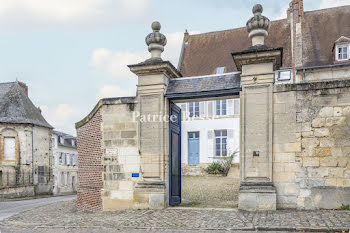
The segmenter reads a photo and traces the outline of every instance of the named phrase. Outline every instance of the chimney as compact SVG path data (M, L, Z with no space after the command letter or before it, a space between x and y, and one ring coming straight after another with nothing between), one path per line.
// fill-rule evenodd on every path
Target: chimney
M292 56L293 78L293 82L301 81L300 80L296 80L296 68L301 67L302 65L303 56L302 51L302 25L304 17L303 0L293 0L290 4L290 11L291 33L291 44Z
M27 87L26 83L19 81L18 82L18 83L22 88L27 96L28 96L28 85Z
M252 40L252 46L260 46L265 44L265 39L268 35L268 30L270 26L270 20L266 17L261 15L263 11L263 9L262 5L258 4L256 4L253 8L252 13L253 11L254 16L250 19L248 21L246 25L247 30L249 38Z

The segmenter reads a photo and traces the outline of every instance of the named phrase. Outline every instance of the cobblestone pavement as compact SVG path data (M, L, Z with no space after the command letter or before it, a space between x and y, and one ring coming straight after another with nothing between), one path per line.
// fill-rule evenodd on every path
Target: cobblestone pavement
M75 201L67 201L49 205L26 211L6 219L0 223L0 227L1 233L6 232L111 232L121 230L121 232L145 232L196 232L200 231L205 232L225 232L234 230L241 231L251 231L258 230L271 232L272 231L315 231L319 232L330 231L340 232L344 231L348 232L350 227L350 211L306 211L284 210L264 212L245 212L234 209L217 209L171 208L163 210L135 210L111 212L100 212L96 213L86 212L82 213L77 211L75 205Z
M60 196L52 197L40 198L32 199L20 200L16 200L6 201L0 202L0 221L11 216L26 210L32 209L37 207L53 203L58 202L66 201L76 199L76 195L69 195L67 196Z

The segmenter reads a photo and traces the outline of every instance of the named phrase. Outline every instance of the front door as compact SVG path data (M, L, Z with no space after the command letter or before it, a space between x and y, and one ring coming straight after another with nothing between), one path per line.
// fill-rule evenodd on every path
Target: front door
M199 163L199 132L188 132L188 164L191 165L198 165Z
M169 170L170 171L169 178L169 206L173 206L177 205L181 203L181 135L181 109L177 106L171 102L170 106L170 110L169 131L170 132L169 137L169 142L170 148L169 155L170 153Z

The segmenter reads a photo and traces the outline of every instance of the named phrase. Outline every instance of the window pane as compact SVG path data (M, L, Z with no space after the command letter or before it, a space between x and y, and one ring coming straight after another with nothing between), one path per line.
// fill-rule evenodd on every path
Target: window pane
M222 136L227 136L227 130L222 130Z
M216 115L220 115L221 106L220 105L220 100L217 100L216 103Z
M199 138L199 132L195 132L194 135L195 138Z
M195 117L199 117L199 102L195 102Z
M226 115L227 107L227 105L226 100L222 100L222 115Z
M220 150L216 150L216 156L220 156Z
M189 117L193 117L193 103L191 103L193 102L189 103Z
M220 143L220 138L216 138L216 143Z
M215 131L215 135L216 137L221 136L221 131Z
M226 144L227 140L227 138L222 138L222 143L225 144Z
M15 160L15 138L11 137L5 137L4 140L4 160Z

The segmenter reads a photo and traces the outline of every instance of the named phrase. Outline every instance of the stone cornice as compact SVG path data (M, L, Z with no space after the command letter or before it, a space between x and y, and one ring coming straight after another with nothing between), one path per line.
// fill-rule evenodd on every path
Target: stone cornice
M182 77L182 74L168 61L163 61L160 59L149 59L144 62L133 65L128 65L128 66L132 72L139 76L157 74L164 73L167 77L172 78L177 78Z
M256 47L255 47L252 47L247 50L240 52L236 53L232 53L232 56L238 71L242 71L242 66L245 65L255 64L268 63L273 63L274 69L274 70L278 70L282 64L282 59L283 49L281 48Z

